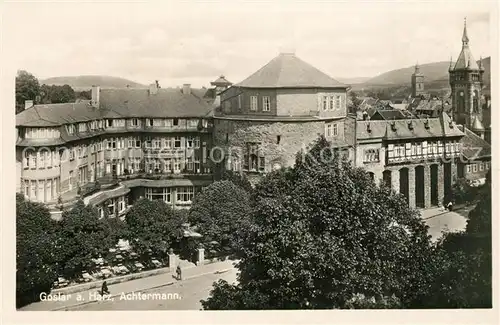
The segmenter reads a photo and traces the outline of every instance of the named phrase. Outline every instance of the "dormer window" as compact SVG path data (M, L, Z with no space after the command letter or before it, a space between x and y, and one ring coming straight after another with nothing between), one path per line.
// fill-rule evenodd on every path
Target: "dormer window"
M66 126L67 132L67 133L71 135L75 133L75 126L72 124Z
M397 130L395 121L392 121L391 123L391 127L392 131L396 132L395 131Z
M408 128L411 130L413 130L413 121L409 121L408 124Z
M111 128L112 126L113 128L113 120L111 119L107 119L106 122L106 126Z

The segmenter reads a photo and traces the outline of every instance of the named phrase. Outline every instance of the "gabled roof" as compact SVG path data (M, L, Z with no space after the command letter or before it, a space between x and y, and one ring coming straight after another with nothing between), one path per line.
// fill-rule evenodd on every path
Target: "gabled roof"
M151 117L165 118L174 117L203 117L211 112L213 99L205 98L206 89L191 89L191 94L183 94L181 89L159 89L156 94L150 95L148 89L123 88L125 89L101 89L100 94L100 108L93 108L88 101L72 103L36 105L16 115L16 126L47 127L86 121L103 118Z
M305 62L293 54L289 53L282 53L276 57L256 72L235 86L241 87L256 88L347 88L347 86L334 79L311 65Z
M462 147L462 153L466 159L473 159L491 157L491 146L483 139L467 128L465 126L464 130L465 136L461 139Z

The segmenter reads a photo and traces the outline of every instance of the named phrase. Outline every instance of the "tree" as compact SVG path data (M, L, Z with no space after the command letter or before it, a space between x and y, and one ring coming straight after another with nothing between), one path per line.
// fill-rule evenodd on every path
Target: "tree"
M228 180L232 182L236 185L240 187L249 193L253 193L253 188L251 184L245 174L236 172L229 170L224 170L221 179L224 180Z
M204 237L205 242L217 241L223 247L229 247L233 252L237 252L240 247L243 234L247 229L250 223L251 206L250 205L250 194L245 189L228 180L224 180L213 183L204 189L195 198L189 213L189 218L190 222L198 227L200 232Z
M492 308L492 249L491 206L491 175L489 175L485 184L480 189L480 198L475 208L469 212L467 224L465 231L445 234L438 244L439 252L439 258L436 262L440 267L439 276L436 277L435 283L427 299L427 304L435 308Z
M373 306L385 307L419 307L433 280L434 270L428 267L434 254L427 230L417 211L409 208L403 197L385 186L377 187L363 169L352 167L350 162L328 146L328 142L322 136L306 154L298 154L295 166L270 173L255 188L253 217L244 240L239 269L238 284L230 285L222 281L215 285L209 298L201 303L205 309L242 309L351 308L357 306L351 302L357 297L362 296L364 300L373 301Z
M360 105L364 101L359 98L357 93L353 91L350 91L349 96L350 94L349 112L354 113L356 113L359 109Z
M16 114L24 109L25 101L30 100L35 101L40 91L40 87L38 79L32 74L28 72L20 69L17 73L16 80Z
M41 87L40 92L42 103L47 104L64 103L68 103L76 101L76 96L74 91L71 86L67 85L57 86L59 85L49 85L43 84Z
M16 304L18 308L29 303L39 300L40 293L44 292L49 293L53 284L57 279L57 261L54 251L57 233L56 232L57 226L55 221L51 219L50 214L47 208L41 204L28 201L20 194L16 194Z
M117 242L116 238L112 235L112 231L109 225L105 219L100 219L97 211L95 207L85 205L81 199L68 211L64 211L60 225L58 245L58 253L62 266L61 271L69 280L77 277L91 265L91 259L99 257L108 253L110 248L114 247Z
M128 229L126 238L134 248L134 249L141 257L146 257L150 251L157 256L164 256L168 250L172 245L172 243L181 239L183 235L182 230L182 226L187 220L181 218L182 214L175 211L163 201L155 200L141 199L136 202L126 215L125 219L127 224Z

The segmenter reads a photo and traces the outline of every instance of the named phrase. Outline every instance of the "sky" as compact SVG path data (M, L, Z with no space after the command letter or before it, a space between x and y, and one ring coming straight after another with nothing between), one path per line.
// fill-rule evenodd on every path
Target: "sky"
M126 78L147 85L158 79L163 88L189 83L195 86L207 86L221 74L234 83L241 81L282 52L293 52L302 59L335 78L372 77L390 70L431 62L450 60L450 56L457 57L460 51L464 20L466 16L471 49L475 59L492 55L491 15L492 1L455 1L380 2L248 1L172 1L85 3L4 3L2 27L4 53L8 53L9 67L29 71L39 78L74 75L106 75Z

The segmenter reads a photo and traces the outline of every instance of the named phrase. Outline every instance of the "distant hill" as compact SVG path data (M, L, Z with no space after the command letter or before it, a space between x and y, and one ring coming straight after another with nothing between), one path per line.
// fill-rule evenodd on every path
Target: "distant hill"
M342 83L349 85L358 84L364 83L370 79L369 77L336 77L335 79Z
M395 85L405 85L410 84L412 75L414 71L414 66L410 66L410 67L389 71L372 78L362 83L364 87L372 86ZM420 65L420 71L425 75L425 86L432 86L435 81L437 85L442 86L448 82L448 70L450 65L450 61L443 61L441 62L437 62ZM483 79L486 85L490 86L490 69L491 63L490 56L481 60L485 71Z
M97 85L103 88L124 88L128 86L132 88L143 88L147 86L126 79L117 77L108 76L86 75L83 76L70 76L54 77L42 80L40 80L40 84L55 85L62 85L67 84L71 86L74 90L81 91L87 90L91 89L92 85Z

